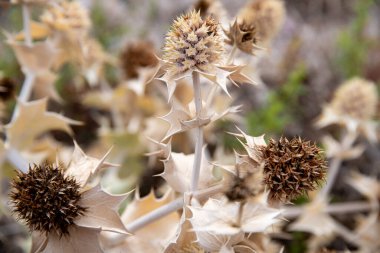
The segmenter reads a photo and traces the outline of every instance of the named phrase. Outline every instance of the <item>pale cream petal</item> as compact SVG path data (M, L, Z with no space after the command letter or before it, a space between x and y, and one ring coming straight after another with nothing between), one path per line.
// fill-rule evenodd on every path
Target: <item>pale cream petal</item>
M79 184L83 186L86 184L90 177L97 173L100 169L105 167L112 166L119 166L117 165L105 162L106 157L108 156L111 151L111 148L100 160L86 155L76 142L74 142L75 146L71 161L65 173L67 175L74 176Z
M32 234L32 242L31 253L35 253L40 252L45 248L48 241L47 236L46 238L45 234L35 231L33 231Z
M98 185L82 193L82 198L79 204L84 207L88 208L83 216L79 217L75 222L78 226L92 228L98 228L104 231L108 231L120 233L124 234L128 234L128 233L118 214L117 209L120 203L126 198L127 194L119 195L112 195L107 193L103 191L100 185Z
M102 253L103 251L99 243L98 237L100 230L94 229L84 228L73 226L69 229L69 236L60 236L51 232L48 237L48 242L45 248L42 252L45 253L83 253L87 252L96 253Z

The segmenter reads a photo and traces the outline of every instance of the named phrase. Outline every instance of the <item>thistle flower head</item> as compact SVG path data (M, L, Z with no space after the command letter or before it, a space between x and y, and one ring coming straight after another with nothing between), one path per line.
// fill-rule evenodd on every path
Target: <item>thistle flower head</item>
M331 105L332 109L338 114L344 116L348 116L351 118L358 120L370 120L376 113L377 106L378 102L378 97L376 87L374 83L365 80L360 78L353 78L342 84L337 90L334 95Z
M73 225L76 218L84 214L86 208L78 204L81 198L80 187L74 178L65 176L61 168L47 164L42 166L34 165L30 167L27 173L19 172L17 177L13 182L13 192L9 195L14 206L14 210L18 215L20 219L24 220L32 231L39 231L46 234L54 231L59 235L63 235L68 234L68 230L69 226Z
M206 72L210 71L214 65L221 63L222 59L222 55L224 50L222 40L217 22L213 18L209 17L202 19L199 12L192 11L176 19L166 37L166 41L164 49L165 52L163 58L167 63L167 71L173 75L184 73L188 71L199 70Z
M253 23L248 23L244 21L240 22L239 23L236 19L232 26L230 26L229 30L224 31L227 37L226 43L233 46L234 45L236 46L242 51L249 54L253 54L255 49L258 49L257 44L259 39L258 36L256 25Z
M265 163L264 168L264 181L269 191L269 197L273 200L285 201L290 200L299 195L310 190L316 189L318 182L324 178L326 170L326 162L321 155L321 150L314 144L312 144L308 141L301 140L301 138L294 138L289 141L288 139L283 137L276 141L272 139L267 146L261 146L261 153Z
M148 67L153 67L158 64L158 60L155 55L155 51L152 43L145 41L140 41L136 42L127 44L121 54L120 57L122 68L127 78L137 78L139 74L138 72L139 68Z
M43 13L40 20L54 30L67 32L76 31L85 31L89 28L91 23L88 12L79 2L75 1L61 1L50 7Z
M285 9L283 1L277 0L251 0L240 12L238 15L238 20L250 26L254 25L256 29L258 38L263 44L267 44L277 33L281 27L284 21L285 13Z

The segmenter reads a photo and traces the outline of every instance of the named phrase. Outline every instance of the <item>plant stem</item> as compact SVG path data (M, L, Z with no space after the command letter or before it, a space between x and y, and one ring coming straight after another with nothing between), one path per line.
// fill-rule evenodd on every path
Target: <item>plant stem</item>
M28 164L21 155L18 150L12 148L8 148L6 152L6 157L9 162L16 168L24 173L28 171Z
M132 222L126 225L128 231L133 233L147 225L166 216L167 215L178 210L182 208L184 203L184 197L180 197L175 200L154 210L147 214L138 218ZM224 184L219 184L209 188L198 191L193 193L193 197L197 198L198 200L202 200L211 196L218 193L223 191L225 187Z
M374 205L373 203L362 201L356 201L358 202L353 202L341 203L331 204L327 206L325 211L331 214L360 212L374 210L378 209L378 206ZM284 217L289 218L294 218L300 215L301 215L305 208L301 207L291 207L286 209L285 208Z
M331 162L331 164L328 171L326 184L321 190L318 196L318 197L322 198L326 198L330 192L332 188L339 171L339 169L342 163L342 158L340 157L334 157ZM355 132L351 131L347 131L342 139L341 144L342 142L341 146L343 151L349 149L353 144L356 139L357 135Z
M175 200L166 205L160 207L151 212L146 215L139 218L127 225L126 227L129 232L133 233L145 226L175 211L179 209L183 206L183 198L179 198Z
M203 127L199 126L195 129L196 131L196 137L195 154L192 173L191 190L193 192L197 191L198 185L202 157L203 135ZM194 99L196 111L196 118L199 120L201 116L202 108L202 104L201 89L200 82L199 73L194 71L192 75L193 81L194 95Z
M23 27L25 40L25 44L30 47L31 45L32 47L32 40L30 28L30 10L28 4L24 3L22 6L23 23Z

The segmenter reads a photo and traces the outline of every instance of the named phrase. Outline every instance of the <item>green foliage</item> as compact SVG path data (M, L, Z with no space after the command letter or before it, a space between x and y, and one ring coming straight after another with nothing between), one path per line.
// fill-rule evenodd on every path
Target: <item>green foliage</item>
M109 17L107 17L101 5L99 0L97 0L92 9L90 15L93 25L93 32L96 39L106 48L110 48L114 41L118 41L124 33L128 31L128 27L123 24L113 25L111 26L107 24Z
M248 132L253 135L256 136L266 133L277 135L281 135L286 126L295 119L296 109L298 106L298 97L303 94L303 81L306 76L306 68L302 65L298 67L290 74L286 83L276 90L270 91L267 102L265 106L248 114L247 120Z
M289 244L285 250L285 252L294 253L302 253L307 251L307 243L306 245L307 234L306 234L302 232L293 232L292 235L292 239L289 243Z
M368 15L369 12L374 3L373 0L362 0L358 2L355 10L356 16L350 25L344 30L341 33L338 37L338 47L339 51L338 56L338 65L341 69L342 73L346 79L354 76L358 76L362 75L363 70L363 66L365 62L369 50L370 42L363 34L364 29L367 23Z

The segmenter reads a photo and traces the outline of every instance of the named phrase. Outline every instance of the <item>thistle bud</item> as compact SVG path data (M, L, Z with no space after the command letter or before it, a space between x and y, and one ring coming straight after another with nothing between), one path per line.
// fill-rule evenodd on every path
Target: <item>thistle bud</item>
M224 50L222 40L217 22L213 18L209 17L202 19L199 12L192 11L176 19L166 37L166 41L164 49L165 52L163 58L167 63L167 71L172 75L180 74L189 71L198 70L208 72L215 65L221 63L222 59L222 55Z

